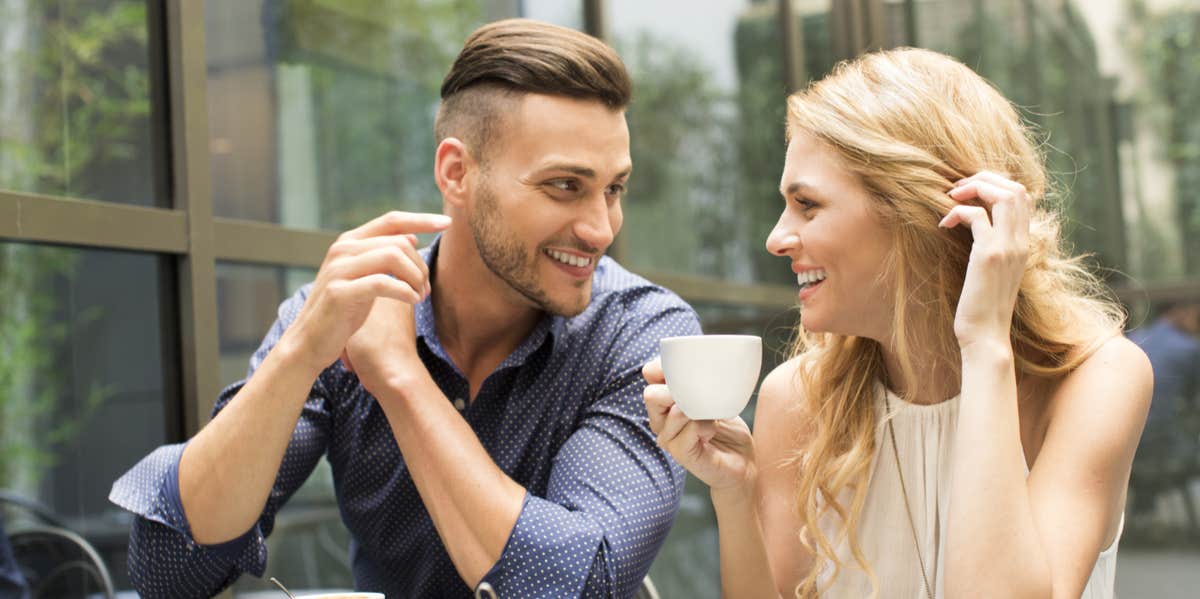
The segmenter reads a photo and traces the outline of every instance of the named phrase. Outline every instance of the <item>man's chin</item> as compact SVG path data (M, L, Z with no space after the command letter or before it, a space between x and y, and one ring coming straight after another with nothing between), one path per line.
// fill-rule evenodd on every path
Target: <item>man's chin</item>
M582 296L577 296L570 298L563 298L563 300L546 302L542 307L548 313L567 318L571 318L577 316L585 311L590 303L590 292Z

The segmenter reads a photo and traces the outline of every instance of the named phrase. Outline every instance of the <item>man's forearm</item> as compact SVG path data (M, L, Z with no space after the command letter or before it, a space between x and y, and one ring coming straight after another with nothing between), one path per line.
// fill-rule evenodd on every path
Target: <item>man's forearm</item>
M521 512L526 490L503 472L494 462L470 427L452 406L422 367L412 376L389 386L388 397L377 397L383 407L415 485L452 561L462 578L473 588L499 559Z
M214 544L231 540L245 533L257 520L268 498L298 419L318 372L297 359L285 336L226 407L189 442L180 459L179 468L180 499L195 541L202 544Z

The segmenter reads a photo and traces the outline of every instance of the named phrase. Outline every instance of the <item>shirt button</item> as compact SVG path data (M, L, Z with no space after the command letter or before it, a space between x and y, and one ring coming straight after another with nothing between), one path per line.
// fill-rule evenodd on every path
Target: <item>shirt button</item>
M475 590L475 599L497 599L497 594L491 584L485 581L481 581Z
M454 407L460 412L464 410L466 406L466 402L461 398L457 398L453 400Z

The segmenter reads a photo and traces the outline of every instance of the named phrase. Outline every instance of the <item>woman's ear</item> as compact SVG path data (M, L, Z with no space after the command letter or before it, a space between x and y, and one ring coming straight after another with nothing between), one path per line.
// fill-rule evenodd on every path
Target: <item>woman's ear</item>
M476 163L464 144L459 138L448 137L439 143L435 155L435 181L442 194L444 201L452 205L461 207L469 197L470 183L468 177L469 172L474 168Z

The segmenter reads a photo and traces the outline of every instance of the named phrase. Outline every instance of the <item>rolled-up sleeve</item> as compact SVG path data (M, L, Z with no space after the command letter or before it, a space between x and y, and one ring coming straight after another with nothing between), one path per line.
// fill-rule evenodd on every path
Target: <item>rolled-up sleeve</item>
M683 305L655 312L652 316L627 318L604 360L611 365L604 390L586 411L578 427L559 450L554 461L545 498L527 494L521 512L499 560L483 579L501 597L630 597L646 575L671 526L681 498L685 476L683 470L657 445L649 426L642 395L645 384L641 374L642 365L658 354L658 339L668 336L700 334L700 327L694 311Z
M280 469L260 518L251 529L236 539L216 545L202 545L195 542L179 496L178 466L186 444L167 445L159 448L143 459L114 483L108 499L136 516L131 528L128 563L131 580L141 597L210 597L231 584L245 571L261 577L265 569L267 558L265 539L273 528L275 514L308 477L326 450L329 426L324 378L318 378L312 388L284 456ZM247 379L255 372L302 306L305 289L281 305L279 317L252 358ZM223 390L214 409L214 415L226 406L244 385L244 380Z

